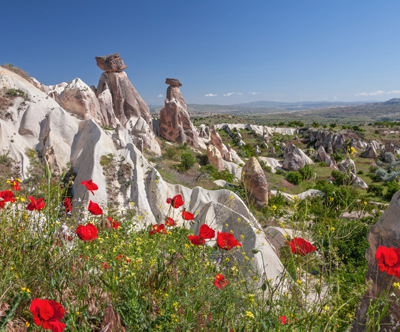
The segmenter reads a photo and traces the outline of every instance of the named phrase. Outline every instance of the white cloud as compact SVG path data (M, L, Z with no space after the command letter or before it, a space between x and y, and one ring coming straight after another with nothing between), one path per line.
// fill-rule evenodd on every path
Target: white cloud
M249 94L254 95L261 94L261 92L249 92Z
M235 94L235 92L231 92L229 93L223 94L223 96L230 96L234 94Z
M161 98L163 97L163 94L160 94L156 97Z
M210 94L205 94L205 97L214 97L218 95L216 94L208 93Z
M354 95L357 96L376 96L385 94L385 91L379 90L372 92L362 92Z
M387 94L400 94L400 90L391 90L393 91L388 91Z
M240 93L235 93L238 95L243 95L243 93L239 92Z
M338 99L337 96L334 96L333 100L334 99L336 101Z

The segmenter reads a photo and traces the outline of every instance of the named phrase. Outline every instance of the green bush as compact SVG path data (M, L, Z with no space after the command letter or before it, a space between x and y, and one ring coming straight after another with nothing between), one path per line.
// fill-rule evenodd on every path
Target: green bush
M334 179L333 183L337 186L340 186L345 184L345 181L347 177L346 174L339 171L333 170L331 174Z
M303 180L307 180L311 178L313 173L311 167L307 164L302 168L301 168L298 170L301 175Z
M383 194L384 188L382 186L378 185L370 184L369 188L367 190L368 193L372 193L374 195L378 197L381 197Z
M246 158L250 158L254 156L255 156L255 150L250 144L246 144L243 146L239 147L238 152L237 152L240 157Z
M361 170L360 170L356 173L360 175L364 174L365 173Z
M281 175L285 175L286 173L286 172L280 169L276 169L276 173L274 174Z
M336 152L338 153L332 153L331 155L335 160L336 162L340 162L344 159L344 155L340 154L342 153Z
M387 182L387 186L388 188L386 193L384 196L385 199L389 201L390 201L392 197L396 192L400 190L400 186L398 182L396 181L390 181L392 182Z
M178 170L182 172L186 172L187 171L195 164L197 160L193 154L189 152L184 152L186 153L182 153L181 158L181 162L177 167Z
M303 177L300 173L296 172L288 172L285 178L286 180L294 185L297 185L302 181Z
M325 162L321 162L319 165L322 167L327 167L327 164Z
M208 165L202 166L201 171L210 175L211 180L215 181L216 180L220 180L218 179L224 180L231 183L234 182L234 176L226 170L219 172L215 166L211 164L206 164Z

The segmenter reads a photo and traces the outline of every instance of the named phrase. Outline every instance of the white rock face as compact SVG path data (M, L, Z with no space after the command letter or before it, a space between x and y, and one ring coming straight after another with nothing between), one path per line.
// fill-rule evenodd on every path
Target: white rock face
M266 166L267 166L271 167L271 171L272 173L276 173L276 170L279 169L283 170L282 166L282 162L274 158L266 157L259 156L258 159L266 164Z
M324 195L323 192L315 189L310 189L308 190L296 195L292 195L287 193L281 192L279 192L282 195L288 200L290 201L294 201L296 198L300 200L302 200L308 197L318 196L319 195ZM274 190L270 190L271 194L275 196L279 194L278 193L278 191Z
M106 123L105 118L103 114L101 114L99 102L95 94L90 87L86 84L79 78L75 78L72 82L67 85L62 89L58 89L51 92L50 93L59 104L61 107L70 112L80 116L84 119L94 119L95 121L99 121L99 123Z

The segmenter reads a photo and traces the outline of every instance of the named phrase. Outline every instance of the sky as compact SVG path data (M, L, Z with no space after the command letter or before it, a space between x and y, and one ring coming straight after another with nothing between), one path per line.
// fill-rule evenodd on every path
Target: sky
M181 92L187 103L212 104L233 104L254 101L381 101L400 97L400 23L400 0L379 1L373 0L240 0L131 0L127 1L79 0L56 1L40 0L15 0L2 3L2 16L0 22L0 64L12 63L48 86L79 77L87 84L96 86L102 71L96 66L95 57L118 52L128 67L125 71L142 98L150 105L163 105L167 86L165 78L177 78L182 82Z

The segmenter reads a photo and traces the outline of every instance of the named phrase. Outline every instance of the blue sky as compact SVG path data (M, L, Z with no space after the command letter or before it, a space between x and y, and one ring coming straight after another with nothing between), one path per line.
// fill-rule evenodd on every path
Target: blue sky
M148 104L163 104L167 86L164 82L166 77L179 78L183 85L182 94L188 103L217 104L229 104L260 100L293 101L339 100L344 101L382 100L400 97L400 1L352 0L302 0L228 0L141 0L119 1L87 0L49 1L14 0L2 3L0 63L12 63L47 85L54 84L79 77L89 85L97 85L101 71L96 65L95 56L119 52L128 67L126 71L134 86Z

